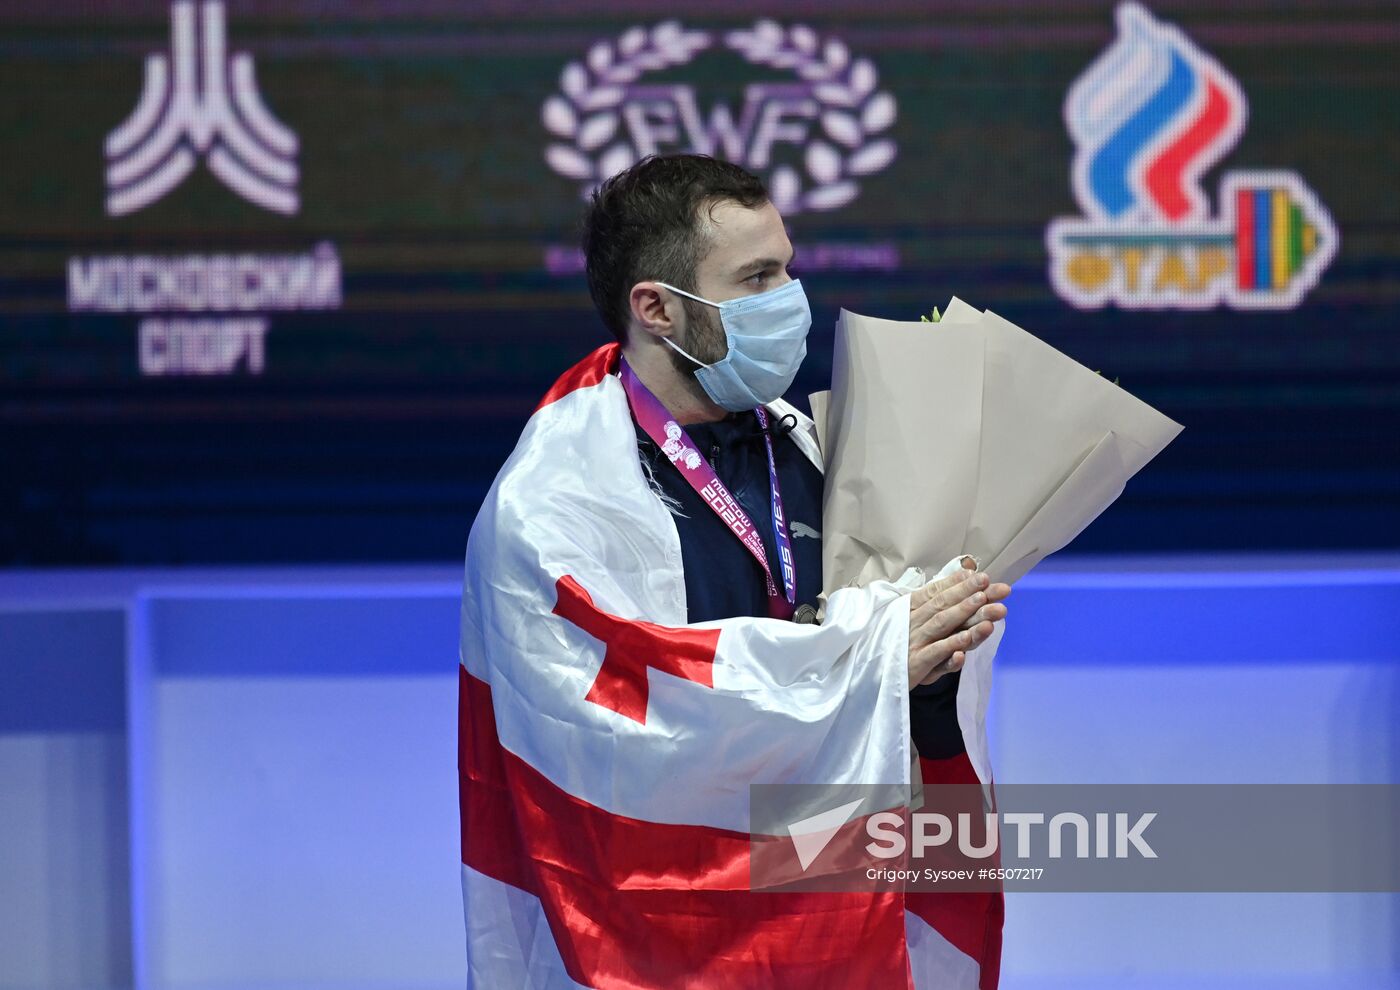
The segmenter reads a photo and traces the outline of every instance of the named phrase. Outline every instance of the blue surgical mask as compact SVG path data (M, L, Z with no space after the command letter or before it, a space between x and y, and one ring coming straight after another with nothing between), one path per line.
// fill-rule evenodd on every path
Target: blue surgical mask
M811 325L810 307L799 280L792 280L773 290L716 303L662 282L657 283L683 296L719 309L728 347L726 355L718 362L705 365L667 338L661 338L676 351L699 366L696 379L707 394L718 406L730 411L744 411L779 399L791 385L806 353L806 338Z

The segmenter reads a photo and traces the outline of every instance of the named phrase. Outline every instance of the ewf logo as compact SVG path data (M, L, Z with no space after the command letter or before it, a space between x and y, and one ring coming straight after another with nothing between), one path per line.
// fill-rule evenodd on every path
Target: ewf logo
M1084 309L1112 303L1129 308L1204 308L1224 303L1240 308L1292 308L1314 284L1335 253L1339 237L1329 214L1296 172L1235 170L1222 178L1219 211L1213 217L1199 177L1235 146L1246 122L1246 102L1234 78L1175 27L1158 22L1139 4L1127 2L1117 8L1118 39L1070 87L1063 113L1076 149L1072 170L1074 194L1086 216L1053 220L1047 232L1052 284L1062 298Z
M887 134L896 117L895 99L882 89L872 60L854 56L842 39L821 36L807 25L784 26L764 18L748 28L718 34L685 28L676 20L627 30L616 39L595 42L584 59L568 63L560 74L560 91L545 100L541 120L554 139L545 150L545 160L556 173L578 182L585 197L601 182L649 154L683 151L723 157L765 176L773 204L784 214L838 209L858 198L860 181L885 169L896 158L896 144ZM687 66L701 54L724 48L761 70L776 70L792 77L777 81L752 81L745 86L742 105L736 108L722 101L707 106L690 82L646 82L648 74Z

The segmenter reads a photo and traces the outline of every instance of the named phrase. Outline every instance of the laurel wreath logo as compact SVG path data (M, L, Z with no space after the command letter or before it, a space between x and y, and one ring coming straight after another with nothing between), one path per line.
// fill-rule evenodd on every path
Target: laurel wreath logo
M896 121L896 103L891 93L878 89L878 71L868 58L853 58L847 44L836 38L823 38L807 25L784 26L765 18L748 28L724 34L723 43L752 64L793 72L812 86L812 94L819 105L820 134L806 143L802 172L787 163L775 166L766 179L773 204L783 213L832 210L850 203L859 193L857 179L885 169L896 157L896 142L882 135ZM634 163L640 156L619 129L627 85L646 73L686 64L714 44L714 37L706 31L690 30L671 19L651 28L633 27L615 39L596 42L582 61L569 61L560 74L560 92L548 97L542 109L543 125L557 140L546 147L545 160L557 174L582 182L585 197L603 180Z

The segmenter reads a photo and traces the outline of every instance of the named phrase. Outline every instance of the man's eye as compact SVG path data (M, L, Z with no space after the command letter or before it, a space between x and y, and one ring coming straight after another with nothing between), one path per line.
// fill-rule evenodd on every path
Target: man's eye
M748 277L745 281L756 285L762 284L770 278L768 271L760 271Z

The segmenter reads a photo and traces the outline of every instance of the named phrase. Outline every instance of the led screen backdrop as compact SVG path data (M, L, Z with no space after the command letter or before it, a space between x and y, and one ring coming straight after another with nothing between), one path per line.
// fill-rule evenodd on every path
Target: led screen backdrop
M1184 422L1186 431L1075 549L1371 547L1400 545L1400 15L1387 3L820 2L776 4L551 3L52 0L0 7L0 424L3 435L0 546L8 563L450 558L459 553L478 502L537 398L561 370L608 337L589 305L575 238L579 209L593 183L651 151L698 150L738 160L764 176L788 222L817 323L796 396L825 386L837 308L908 320L955 295L999 311ZM929 445L937 447L937 396L931 396Z

